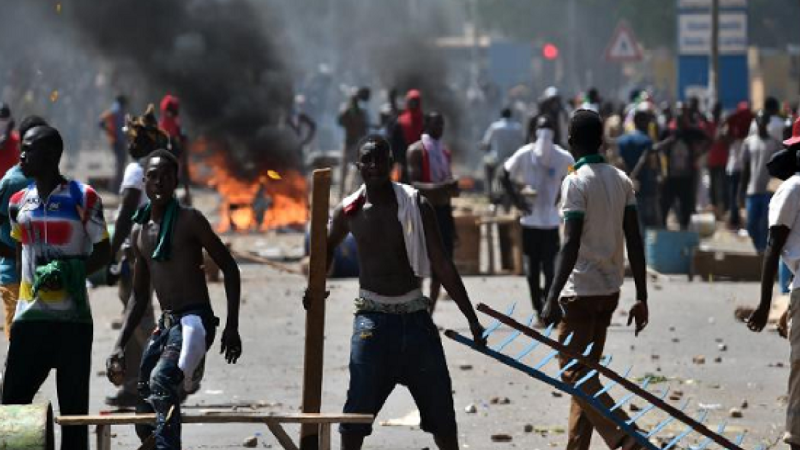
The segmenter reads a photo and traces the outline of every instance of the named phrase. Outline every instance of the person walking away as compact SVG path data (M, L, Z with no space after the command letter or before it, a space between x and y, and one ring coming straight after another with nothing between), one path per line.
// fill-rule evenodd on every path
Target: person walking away
M635 321L637 336L648 324L648 301L644 252L636 210L636 204L632 181L623 172L607 163L599 153L602 146L603 126L599 114L586 110L577 110L570 123L569 142L574 157L578 158L574 172L565 178L562 188L562 211L565 222L565 242L560 252L553 286L549 292L543 318L547 324L558 324L559 341L563 343L569 335L573 337L567 348L580 355L590 343L594 344L588 358L598 363L603 354L607 331L618 304L624 277L625 245L636 288L636 300L629 313L628 325ZM592 433L596 429L610 449L634 450L640 447L636 441L583 400L573 397L569 418L567 450L589 450ZM570 358L560 355L559 362L565 370L562 379L571 384L584 379L581 389L587 392L599 392L602 388L598 377L586 377L590 369L579 364L568 368ZM611 409L615 401L605 392L595 399ZM619 408L614 413L622 420L627 420L625 413Z
M29 130L22 141L20 164L23 174L35 180L28 187L12 195L8 211L11 224L11 236L19 242L18 258L21 262L20 294L12 327L3 380L2 404L30 404L52 369L56 370L56 387L61 415L84 415L88 413L93 331L92 317L86 285L87 275L104 267L110 259L110 248L101 199L91 186L64 178L58 170L64 143L57 129L46 126L38 126ZM89 450L88 428L84 426L69 426L62 429L61 450ZM39 233L43 229L49 230L47 234Z
M671 134L672 139L660 150L665 154L667 161L667 173L661 199L662 226L666 227L669 211L677 202L676 213L681 230L687 230L692 216L695 211L696 197L696 181L698 173L697 163L708 143L708 138L704 132L691 124L689 112L685 105L679 104L677 108L676 128Z
M774 139L768 132L770 117L764 110L756 116L757 134L749 136L744 142L742 148L742 157L743 167L741 189L745 190L746 197L747 227L748 233L757 252L762 255L766 249L769 229L768 222L768 208L772 195L768 187L771 177L767 169L767 164L775 153L781 149L781 142Z
M116 191L119 189L123 178L126 164L127 152L127 144L123 129L127 112L127 97L123 95L118 95L110 108L101 114L99 124L100 128L104 130L108 139L114 159L114 175L111 188Z
M359 146L358 168L365 183L335 208L327 239L328 267L332 263L334 251L350 232L358 244L360 292L355 302L356 313L354 318L349 367L350 379L344 412L377 415L396 385L401 384L408 388L420 413L422 430L431 434L439 450L459 450L458 433L452 393L452 385L440 337L429 313L430 302L421 292L421 281L433 271L442 282L467 320L471 334L478 346L485 346L484 330L480 323L458 272L442 245L434 206L412 186L391 182L392 153L387 140L377 135L369 135ZM342 450L358 450L362 448L364 438L372 433L372 424L344 424L340 426ZM307 294L303 305L308 306Z
M537 120L536 140L521 148L505 161L501 177L502 184L508 196L523 214L520 219L526 274L533 308L537 315L537 326L543 325L542 314L545 297L552 285L554 274L555 258L559 250L560 240L559 234L560 216L557 206L560 186L574 162L572 155L553 142L555 133L553 124L547 116L542 115ZM544 290L541 284L542 274L544 278Z
M363 87L357 90L350 98L348 102L342 109L338 117L338 123L344 130L345 136L340 165L340 197L343 198L349 190L348 180L350 165L356 162L357 143L367 134L369 129L369 120L367 106L371 94L369 88Z
M16 243L11 236L11 224L8 214L9 203L12 195L26 188L33 180L25 176L18 163L10 168L0 180L0 293L2 297L4 313L4 331L6 338L10 340L12 322L16 311L17 302L19 295L19 274L17 269L16 250ZM19 135L24 136L27 131L34 127L47 125L45 120L37 116L28 116L21 121L19 128Z
M410 146L408 150L408 172L411 183L433 206L442 241L445 254L449 260L453 258L456 235L455 225L452 213L451 199L459 194L458 181L452 176L451 165L451 154L442 141L445 129L445 119L439 112L429 112L425 118L425 131L420 140ZM430 289L431 312L434 311L440 293L441 283L435 271L431 276Z
M624 170L634 183L641 229L657 227L661 226L661 218L659 202L659 188L661 176L661 162L652 140L648 134L652 118L651 114L641 110L635 112L633 118L634 130L620 137L617 142L621 159L624 165Z
M743 199L739 197L740 189L741 174L743 166L741 155L743 142L748 137L750 125L754 117L747 102L740 102L737 106L736 111L729 116L725 122L727 130L727 134L730 140L729 155L726 167L726 178L728 182L728 198L729 214L728 225L731 230L738 230L741 225L741 216L740 211Z
M504 108L501 112L501 118L490 125L484 134L481 144L483 151L487 153L484 159L485 175L485 183L486 194L491 203L493 199L493 187L496 176L496 171L498 164L502 164L513 154L524 145L524 138L521 124L512 119L512 110L509 108Z
M729 209L728 201L726 171L726 167L728 160L729 143L728 134L725 129L725 124L722 118L722 106L720 102L716 102L712 111L712 120L708 121L706 127L712 142L707 158L707 166L710 178L710 202L714 208L715 216L719 221Z
M787 334L784 328L781 335L789 338L790 350L790 368L785 429L783 440L793 450L800 450L800 333L795 325L800 323L800 283L797 276L800 269L800 174L797 170L797 153L800 148L800 126L795 122L793 136L783 142L794 157L789 159L789 164L795 164L789 170L792 175L782 183L770 200L768 217L769 233L762 267L760 297L759 305L746 322L750 331L761 332L767 324L770 313L774 284L781 259L787 265L794 276L786 318L792 325Z

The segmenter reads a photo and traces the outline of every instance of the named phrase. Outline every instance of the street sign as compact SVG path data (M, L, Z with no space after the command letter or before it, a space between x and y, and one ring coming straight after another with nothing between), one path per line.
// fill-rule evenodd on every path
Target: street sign
M642 51L632 31L624 22L620 22L617 27L611 40L606 48L605 57L606 61L619 62L629 62L640 61L642 58Z

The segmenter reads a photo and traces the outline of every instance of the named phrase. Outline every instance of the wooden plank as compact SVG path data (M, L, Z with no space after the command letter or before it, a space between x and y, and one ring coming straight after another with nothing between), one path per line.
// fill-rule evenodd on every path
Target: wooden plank
M111 440L110 425L98 424L96 427L96 444L97 450L111 450Z
M319 441L320 450L331 450L331 424L327 423L319 424L320 432L320 443Z
M281 446L286 450L298 450L298 448L291 439L280 424L275 422L268 422L267 425L270 430L276 438Z
M330 168L313 171L310 241L310 250L308 292L310 303L307 308L302 401L302 412L307 413L319 413L321 407L323 372L325 314L325 292L327 272L327 230L331 176ZM318 427L307 425L301 427L300 448L304 450L318 450Z
M310 414L304 413L277 415L237 413L221 413L208 415L182 415L182 423L186 424L209 423L294 423L299 424L366 423L370 423L375 419L371 414L356 414L334 413L328 414L320 413ZM87 425L115 425L150 424L155 422L156 414L113 414L111 415L85 416L59 416L55 419L58 424L64 426Z

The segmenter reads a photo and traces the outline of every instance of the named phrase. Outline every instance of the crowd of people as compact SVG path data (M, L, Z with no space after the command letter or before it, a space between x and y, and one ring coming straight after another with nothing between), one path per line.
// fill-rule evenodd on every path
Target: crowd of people
M159 449L180 449L180 403L199 388L206 353L220 324L212 308L202 269L204 250L223 271L229 315L220 339L226 360L234 364L243 353L238 324L241 283L237 264L202 213L190 207L179 99L170 95L131 118L124 95L99 120L119 165L113 185L121 195L113 237L107 231L102 198L90 185L65 177L58 167L64 147L60 132L38 116L25 117L17 128L9 107L0 104L0 229L0 280L9 346L2 388L2 404L30 403L51 369L55 369L61 414L87 414L93 333L86 278L102 270L110 282L117 282L125 313L120 335L107 362L107 376L120 389L106 403L157 414L156 426L137 425L138 437ZM646 92L637 92L626 105L615 110L593 89L567 106L555 88L548 88L524 127L509 107L488 127L479 145L484 155L485 187L490 201L519 211L528 283L539 326L557 324L560 341L573 336L568 348L581 352L591 342L596 343L589 358L599 361L612 315L618 306L627 253L637 292L628 318L639 333L650 321L642 230L648 228L690 229L694 213L706 211L735 231L744 225L756 251L765 255L761 304L747 324L755 331L763 330L772 297L772 281L782 265L787 281L800 267L797 151L800 147L800 121L772 97L756 112L745 102L726 114L718 104L705 113L696 98L673 105L657 105ZM486 344L483 330L453 260L456 237L452 203L460 191L446 132L447 117L439 111L423 108L424 92L408 90L401 109L394 91L376 124L368 119L369 88L355 90L338 117L344 132L340 177L341 203L335 208L328 232L328 255L351 233L357 244L360 272L345 412L377 414L397 383L408 386L421 412L422 429L432 433L439 449L459 449L450 378L439 335L431 318L443 286L463 313L477 346ZM568 449L587 449L594 429L611 448L636 449L638 443L577 398L570 411ZM359 449L373 428L362 424L342 424L342 448ZM68 427L62 436L63 449L88 448L87 427ZM563 378L569 382L585 379L588 369L562 358ZM290 120L298 134L313 139L315 123L298 112ZM789 405L800 404L800 369L793 366ZM794 442L800 431L791 415L787 421L787 441ZM155 292L162 312L157 320L151 301ZM179 201L175 190L184 182L187 196ZM422 279L430 279L428 296L422 293ZM613 399L605 394L597 400L611 407ZM795 288L791 302L800 300Z

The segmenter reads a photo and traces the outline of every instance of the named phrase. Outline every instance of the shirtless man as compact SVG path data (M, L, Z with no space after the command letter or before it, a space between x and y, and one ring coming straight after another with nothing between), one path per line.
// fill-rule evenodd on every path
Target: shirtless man
M227 322L221 338L221 352L229 363L235 363L243 351L238 330L240 298L240 276L238 266L229 251L212 229L206 218L197 210L180 205L175 197L179 166L177 159L166 150L157 150L147 157L145 163L145 190L150 202L137 213L131 239L135 257L132 306L127 308L122 330L114 350L107 363L109 379L118 384L124 376L124 349L147 309L151 282L163 312L142 357L140 371L138 412L157 412L156 430L149 426L137 426L137 433L144 442L152 432L158 450L181 450L180 392L182 385L189 394L197 389L204 365L204 357L213 340L219 320L214 316L203 270L203 252L204 248L224 274L228 313Z
M430 302L421 292L421 278L432 272L436 274L468 320L475 341L484 344L483 331L457 270L444 251L433 207L415 188L391 182L392 155L389 143L383 137L372 135L365 138L359 146L357 166L365 183L358 191L344 200L335 210L328 238L328 256L330 265L334 250L350 232L354 235L358 246L360 293L357 301L350 361L350 386L344 412L377 414L394 387L399 383L408 387L420 411L422 429L433 434L437 446L443 450L457 450L459 446L450 379L440 338L428 312ZM361 424L341 424L342 450L356 450L361 448L365 436L371 434L372 426Z
M442 142L445 126L444 116L437 112L431 112L425 115L425 127L420 140L409 146L407 155L408 165L408 176L412 184L430 203L434 212L446 257L452 260L456 235L451 203L451 198L459 195L458 181L454 179L450 168L451 160L451 154ZM430 287L431 313L435 308L442 284L436 273L432 273Z

